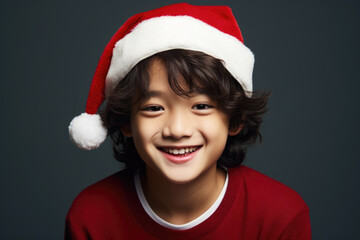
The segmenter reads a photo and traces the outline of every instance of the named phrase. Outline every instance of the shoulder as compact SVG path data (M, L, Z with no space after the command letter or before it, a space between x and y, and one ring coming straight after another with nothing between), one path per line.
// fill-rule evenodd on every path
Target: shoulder
M245 166L242 166L232 169L234 175L238 176L241 183L241 188L245 197L251 206L263 212L274 212L286 217L291 218L300 212L307 211L309 210L305 202L298 193L289 187L255 170Z
M89 217L89 214L93 215L97 215L104 212L109 210L108 208L114 205L114 203L120 203L125 201L124 196L124 179L127 179L129 174L128 172L123 170L113 174L89 186L80 192L73 202L69 210L67 217L80 217L85 218Z
M76 198L75 201L78 201L83 199L86 198L86 199L94 197L104 197L108 195L109 194L113 194L121 189L120 187L122 184L122 179L123 177L126 173L126 171L119 171L87 187L83 190L80 193Z
M65 239L99 239L95 236L107 236L106 239L115 239L117 235L131 232L133 228L136 224L136 220L133 216L129 203L134 201L133 173L126 170L123 170L112 175L84 189L74 200L66 216Z
M234 208L239 212L240 217L243 217L247 229L251 229L251 232L257 233L269 239L311 239L310 220L308 207L300 195L295 191L289 187L257 171L245 166L238 167L229 169L230 180L228 185L232 185L236 192L236 203Z

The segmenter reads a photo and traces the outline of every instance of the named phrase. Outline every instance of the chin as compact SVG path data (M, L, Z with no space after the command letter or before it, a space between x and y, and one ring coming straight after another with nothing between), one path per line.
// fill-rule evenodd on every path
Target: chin
M188 184L194 182L202 176L208 170L204 169L203 170L199 169L196 169L194 166L190 165L186 167L185 166L175 169L168 169L161 172L161 173L166 180L166 181L170 182L174 184Z
M178 185L184 184L188 184L192 182L195 182L193 181L197 178L185 177L178 177L180 178L172 177L170 178L166 177L167 181L168 181L174 184L180 184Z

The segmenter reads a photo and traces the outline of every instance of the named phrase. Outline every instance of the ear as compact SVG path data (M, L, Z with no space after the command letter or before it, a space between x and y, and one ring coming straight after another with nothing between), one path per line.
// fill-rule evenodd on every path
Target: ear
M230 129L229 130L228 135L231 136L236 136L239 132L240 134L240 132L244 126L244 124L242 123L240 124L239 125L234 127Z
M131 126L130 124L125 124L127 125L122 126L120 129L122 133L125 137L132 137L132 133Z

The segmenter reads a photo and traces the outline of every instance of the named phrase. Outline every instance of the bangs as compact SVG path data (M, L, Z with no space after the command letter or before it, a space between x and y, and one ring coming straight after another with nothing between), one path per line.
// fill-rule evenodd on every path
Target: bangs
M170 87L174 93L180 96L190 97L195 93L208 95L212 100L216 102L221 109L224 110L223 102L224 98L228 98L231 94L231 89L239 91L243 91L240 85L225 68L221 60L211 57L200 52L177 49L159 53L140 62L136 67L143 69L148 69L151 62L155 59L159 59L164 65L167 72L168 82ZM135 102L142 101L150 97L149 88L150 81L148 72L144 71L138 72L136 69L137 75L136 82L137 88L137 92Z

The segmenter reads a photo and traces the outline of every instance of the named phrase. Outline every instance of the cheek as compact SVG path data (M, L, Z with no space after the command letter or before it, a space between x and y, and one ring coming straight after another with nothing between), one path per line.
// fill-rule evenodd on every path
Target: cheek
M148 127L146 121L142 121L137 118L133 118L131 124L132 132L132 136L134 143L136 149L142 160L145 161L148 157L150 153L149 150L149 145L151 137L151 128Z
M149 143L159 130L160 121L154 121L151 119L147 119L137 116L138 117L135 116L132 121L132 124L131 124L134 142L137 144L144 144Z
M215 116L211 118L203 121L202 121L200 125L203 133L208 139L214 141L214 139L221 141L226 140L228 135L228 122L226 118L222 116Z
M209 162L214 163L212 162L217 161L223 152L227 141L228 135L228 122L226 118L218 117L216 117L211 119L211 121L204 121L202 125L202 134L206 142L208 158Z

